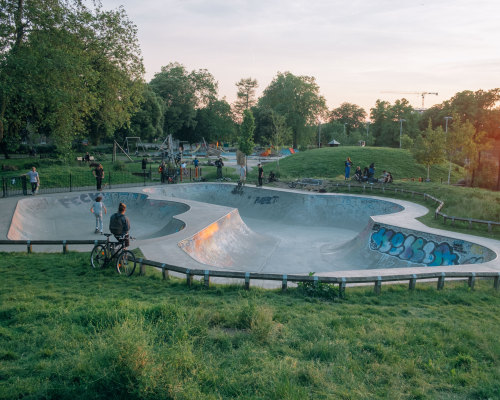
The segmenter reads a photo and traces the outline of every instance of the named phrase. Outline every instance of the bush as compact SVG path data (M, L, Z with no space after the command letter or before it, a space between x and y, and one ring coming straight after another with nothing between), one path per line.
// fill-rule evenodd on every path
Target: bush
M127 171L127 167L125 163L121 161L118 160L114 162L113 166L113 170L116 171Z
M335 285L326 283L318 282L315 283L311 281L309 282L299 282L298 285L299 291L308 296L313 297L318 297L333 300L339 297L339 292ZM313 276L315 272L311 272L308 276Z

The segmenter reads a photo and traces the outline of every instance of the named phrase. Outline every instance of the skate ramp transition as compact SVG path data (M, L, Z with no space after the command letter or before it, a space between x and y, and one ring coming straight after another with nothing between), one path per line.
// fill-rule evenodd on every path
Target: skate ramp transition
M138 193L105 192L101 193L84 193L68 195L63 197L48 197L38 196L22 199L17 204L8 233L8 239L15 240L41 240L45 239L56 240L91 239L100 238L94 233L95 227L95 217L89 211L98 194L103 196L103 202L107 209L107 214L103 215L104 232L109 232L108 228L111 215L117 211L119 202L124 202L127 206L126 214L132 222L132 235L138 239L146 239L165 236L179 231L184 228L184 223L174 217L189 210L189 206L182 203L164 200L150 200L147 195Z
M394 268L417 266L445 266L481 263L496 259L496 253L481 245L465 240L405 228L390 224L377 222L376 216L401 213L404 222L404 207L398 203L371 197L333 194L315 194L247 187L241 192L237 192L234 185L222 184L188 184L166 186L144 189L148 194L181 202L182 199L219 205L234 208L234 210L193 235L180 241L177 245L193 259L203 264L217 267L260 272L271 272L285 271L289 273L325 272L352 269Z

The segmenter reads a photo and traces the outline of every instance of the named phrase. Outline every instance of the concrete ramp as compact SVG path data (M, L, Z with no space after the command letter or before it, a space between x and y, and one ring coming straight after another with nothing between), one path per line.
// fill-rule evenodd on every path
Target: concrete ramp
M94 239L100 237L94 233L95 227L95 218L90 209L98 193L71 194L63 197L50 197L36 196L20 200L17 204L7 236L10 240L39 240L46 239L55 240ZM176 202L164 200L150 200L147 195L136 193L126 193L108 192L102 194L104 203L108 211L104 218L104 231L109 232L108 228L110 216L117 211L119 202L124 202L127 206L126 214L131 222L131 235L139 239L147 239L169 235L183 229L185 223L173 217L189 210L187 205Z
M321 272L355 269L398 268L413 266L446 266L484 263L495 259L497 254L487 248L467 240L405 228L392 224L380 224L379 220L393 220L404 224L412 221L414 215L401 204L410 208L420 207L404 201L393 201L367 196L309 193L246 187L240 192L234 191L235 185L227 184L190 184L186 185L172 185L147 189L147 192L173 199L186 199L237 208L239 215L233 213L180 245L182 249L199 262L212 266L263 272L286 271L290 273ZM216 231L207 241L206 234Z
M198 262L212 266L236 269L246 269L261 270L264 265L266 265L268 259L273 253L278 242L276 238L269 236L258 234L251 230L241 219L238 210L234 210L194 235L181 241L178 246Z

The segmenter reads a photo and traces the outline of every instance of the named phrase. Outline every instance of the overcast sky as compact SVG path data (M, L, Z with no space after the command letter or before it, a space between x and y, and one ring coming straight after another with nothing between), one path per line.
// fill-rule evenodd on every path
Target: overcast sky
M450 98L457 92L465 90L492 89L500 86L500 0L415 0L288 0L102 0L103 6L109 10L123 5L129 17L137 26L148 82L169 62L179 62L189 70L207 69L219 83L219 96L232 103L236 96L236 83L242 78L252 77L259 82L259 96L279 72L289 71L294 74L315 77L329 108L333 109L343 102L355 103L369 111L377 99L392 101L405 96L414 107L421 107L421 97L417 94L390 94L383 91L406 92L439 92L438 96L429 94L425 98L425 108Z

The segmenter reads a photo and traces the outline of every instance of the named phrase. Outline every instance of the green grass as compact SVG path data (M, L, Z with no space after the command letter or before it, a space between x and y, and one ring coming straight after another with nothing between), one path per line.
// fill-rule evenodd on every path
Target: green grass
M96 271L90 268L87 254L70 253L66 255L1 253L0 288L0 398L60 399L115 398L140 399L224 399L241 398L264 399L491 399L500 397L500 344L498 340L500 296L493 290L491 281L479 281L474 292L464 282L446 283L445 289L438 292L434 285L418 284L415 291L409 292L405 286L383 286L381 296L374 295L372 288L347 288L345 300L329 301L307 296L297 288L286 292L252 289L248 292L238 286L202 288L198 282L189 290L183 280L162 281L159 274L148 270L148 276L128 278L116 275L112 270Z
M344 162L349 156L354 164L351 170L351 177L358 165L362 169L374 162L376 169L376 177L381 176L383 170L390 171L395 180L409 179L422 177L425 179L427 175L426 167L417 163L409 151L399 149L375 147L345 146L341 147L331 147L311 150L294 154L279 161L279 172L282 179L293 179L306 177L310 178L333 179L344 179ZM430 176L433 182L447 181L448 171L448 163L431 167ZM452 183L464 177L463 169L455 165L452 169ZM278 171L277 162L265 164L266 171Z

